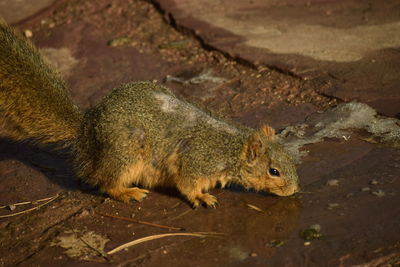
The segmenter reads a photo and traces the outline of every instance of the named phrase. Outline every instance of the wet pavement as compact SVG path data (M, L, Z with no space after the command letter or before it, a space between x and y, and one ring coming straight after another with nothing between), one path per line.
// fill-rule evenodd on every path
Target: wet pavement
M282 132L281 136L297 159L302 192L292 197L279 197L253 192L245 192L240 188L216 189L212 192L220 200L218 209L192 209L174 192L153 192L142 202L128 205L105 197L76 181L65 151L54 152L48 147L36 147L0 138L0 205L5 205L0 215L13 214L43 204L39 209L6 218L0 218L0 265L45 266L99 266L104 265L131 266L397 266L400 262L400 149L400 122L393 117L400 111L399 38L395 33L400 32L399 1L323 1L189 1L155 0L151 3L144 1L44 1L41 7L30 8L26 1L19 2L24 8L16 8L26 13L13 16L12 9L1 9L1 14L21 31L31 30L33 41L49 61L59 69L67 81L74 99L83 109L94 105L116 85L133 80L158 80L181 96L212 108L244 124L255 128L267 122ZM186 236L167 237L139 244L111 255L106 253L124 243L152 235L177 232L101 215L122 217L186 229L178 232L210 232L217 233L203 238ZM307 240L301 232L316 228L316 240ZM357 100L370 105L380 114L392 117L379 116L367 106L342 103ZM57 198L16 206L11 204L48 198L59 194Z

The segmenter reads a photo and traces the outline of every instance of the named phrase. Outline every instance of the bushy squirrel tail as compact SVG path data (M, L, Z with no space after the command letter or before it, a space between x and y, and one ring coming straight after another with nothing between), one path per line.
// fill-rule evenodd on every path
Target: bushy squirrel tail
M41 143L64 142L69 143L75 141L82 119L82 113L78 107L73 103L68 91L66 89L65 83L54 69L44 62L37 49L23 36L15 32L5 22L0 19L0 122L1 120L0 128L4 128L7 135L14 140L24 140L29 139L37 141Z

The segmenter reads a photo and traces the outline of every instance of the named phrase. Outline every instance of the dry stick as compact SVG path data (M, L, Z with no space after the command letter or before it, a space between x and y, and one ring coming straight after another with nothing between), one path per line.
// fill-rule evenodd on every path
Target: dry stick
M215 232L193 232L196 234L201 234L206 236L207 237L220 237L225 236L225 233Z
M226 81L210 89L212 90L209 91L212 91L220 89L225 86L229 85L239 80L239 78L233 78L233 79Z
M108 258L106 253L100 250L93 246L82 237L79 237L79 238L86 246L95 251L103 258L108 262L109 262L109 258Z
M7 208L13 205L16 206L32 204L38 202L42 202L47 201L55 197L53 196L51 197L50 197L42 199L31 201L22 202L13 204L6 205L4 206L0 206L0 210L1 209Z
M186 236L205 237L211 236L213 235L208 235L205 233L169 233L165 234L162 234L154 235L138 239L134 240L119 246L115 248L108 252L106 253L110 255L122 250L131 246L137 245L137 244L153 240L166 237L175 236Z
M142 224L151 226L160 228L172 230L183 231L184 229L185 228L181 228L168 226L158 224L144 221L134 219L125 217L121 217L107 214L104 214L97 212L96 213L102 216L118 219L132 222Z
M58 194L55 196L51 197L48 201L33 208L29 209L19 212L11 214L5 215L1 215L0 218L3 218L10 217L18 215L32 211L38 209L43 206L46 205L56 199L59 195Z
M194 209L187 209L187 210L176 216L172 218L169 218L168 221L172 221L177 219L185 215L193 210Z

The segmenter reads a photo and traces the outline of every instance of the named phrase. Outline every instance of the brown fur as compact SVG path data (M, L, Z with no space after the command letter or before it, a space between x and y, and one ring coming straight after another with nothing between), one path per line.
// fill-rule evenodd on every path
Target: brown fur
M76 173L82 180L121 201L128 202L132 200L141 201L149 191L131 185L149 188L160 187L175 187L195 208L203 204L214 208L218 200L207 192L219 184L222 188L230 183L237 183L248 189L263 190L282 196L291 195L299 190L298 178L292 159L281 146L273 128L265 125L258 130L251 129L226 119L176 97L171 91L155 83L147 82L128 83L117 88L97 105L83 114L72 102L64 83L57 73L43 61L38 52L25 38L16 34L7 25L0 23L0 120L12 138L17 140L32 139L42 143L63 141L72 146Z
M59 142L73 143L77 135L77 131L82 119L82 113L73 103L63 81L55 70L47 65L39 54L36 48L24 37L16 33L3 22L0 22L0 120L2 120L8 136L16 140L32 139L42 143Z

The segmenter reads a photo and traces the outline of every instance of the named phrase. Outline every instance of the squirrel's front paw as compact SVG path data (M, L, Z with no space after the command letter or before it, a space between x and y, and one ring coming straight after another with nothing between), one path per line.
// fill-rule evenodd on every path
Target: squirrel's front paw
M212 195L207 193L203 193L198 195L197 195L195 200L193 202L193 208L197 208L203 203L208 207L216 208L216 206L218 203L218 202L215 196Z
M108 194L116 199L126 203L129 203L131 199L133 199L139 202L143 200L146 197L149 192L148 190L139 188L137 187L130 188L122 187L118 187L120 188L115 188L106 191Z
M129 192L128 194L130 197L130 198L135 200L139 202L140 202L146 197L149 192L148 190L139 188L138 187L134 187L132 188L128 188Z

